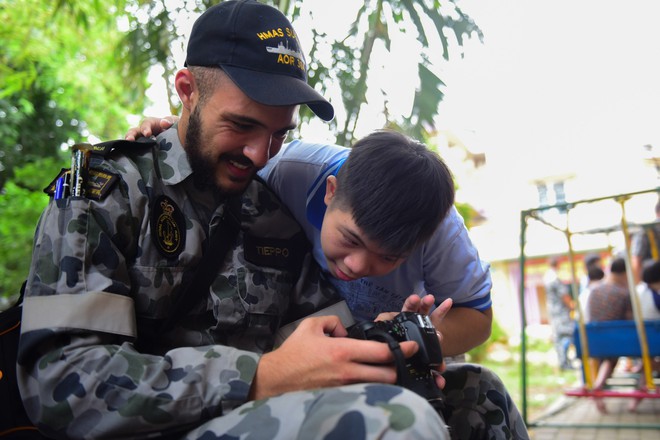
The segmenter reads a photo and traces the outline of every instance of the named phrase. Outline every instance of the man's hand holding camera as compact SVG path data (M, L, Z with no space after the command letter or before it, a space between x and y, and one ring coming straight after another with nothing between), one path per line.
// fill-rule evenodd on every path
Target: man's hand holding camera
M250 396L255 400L292 391L336 386L355 383L374 382L394 384L397 382L397 373L393 364L394 356L388 345L377 341L347 338L348 333L336 316L324 316L306 318L278 349L263 355L258 365ZM412 357L418 350L418 344L413 341L406 341L399 344L406 359Z
M367 382L398 384L415 391L429 400L439 400L445 381L440 374L445 368L440 348L441 336L427 315L432 306L427 297L421 298L407 300L401 313L383 313L374 323L365 322L357 324L348 331L336 316L311 317L303 321L278 349L263 355L258 365L250 396L255 400L293 391ZM449 300L444 302L432 314L437 320L441 319L453 303Z

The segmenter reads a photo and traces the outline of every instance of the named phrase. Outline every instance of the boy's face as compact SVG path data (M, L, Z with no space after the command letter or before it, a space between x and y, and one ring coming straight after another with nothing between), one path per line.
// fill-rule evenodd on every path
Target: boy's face
M371 241L355 223L351 212L332 204L336 188L336 180L335 176L330 176L326 185L326 191L325 202L328 207L325 214L321 230L321 244L328 268L332 276L345 281L350 281L364 277L385 275L395 269L405 261L405 256L388 254L380 248L379 244Z

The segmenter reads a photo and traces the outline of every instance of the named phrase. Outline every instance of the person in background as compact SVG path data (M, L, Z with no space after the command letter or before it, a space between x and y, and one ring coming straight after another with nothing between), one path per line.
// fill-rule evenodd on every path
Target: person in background
M591 321L595 322L632 319L632 306L629 293L625 262L623 258L617 257L612 260L609 272L601 283L593 287L589 299L588 307ZM611 376L618 362L618 358L606 358L601 360L593 389L600 390L605 386L606 382ZM607 412L605 404L601 398L595 398L595 402L599 411L603 413Z
M590 253L584 256L584 260L585 272L580 280L579 289L580 294L587 288L589 283L592 281L589 276L590 271L594 268L599 270L604 273L604 269L602 259L600 253ZM594 274L597 272L591 272Z
M660 258L660 197L655 206L656 222L650 225L644 227L636 233L631 236L631 267L633 274L635 285L639 284L642 280L642 273L645 262Z
M544 276L544 285L546 293L546 301L550 324L552 329L552 336L559 363L559 367L563 370L573 369L568 352L573 340L574 322L571 316L571 312L573 309L573 302L568 288L561 280L558 274L559 260L556 256L549 260L549 267Z
M636 286L636 290L639 300L642 319L646 321L660 320L660 260L649 260L644 266L642 273L642 282ZM641 390L646 388L646 377L643 373L643 365L640 361L632 372L639 374L639 381L638 386ZM651 369L657 375L660 371L660 356L651 357ZM635 411L643 399L633 399L629 406L629 411Z
M580 293L578 298L579 306L579 312L583 314L584 323L588 323L590 320L589 307L588 303L592 288L597 285L603 280L605 275L603 269L597 265L593 265L588 268L587 279L587 283L584 289ZM591 368L592 381L595 380L595 375L598 370L601 361L597 358L589 358L587 362L590 362ZM577 320L578 316L575 317Z
M650 260L645 265L642 274L642 279L643 283L637 286L637 292L640 302L641 313L644 320L660 320L660 260Z
M588 268L587 279L587 283L582 291L580 292L579 297L580 310L584 313L584 321L589 323L590 319L588 305L589 296L593 287L601 282L604 278L605 274L602 268L597 266L593 266Z

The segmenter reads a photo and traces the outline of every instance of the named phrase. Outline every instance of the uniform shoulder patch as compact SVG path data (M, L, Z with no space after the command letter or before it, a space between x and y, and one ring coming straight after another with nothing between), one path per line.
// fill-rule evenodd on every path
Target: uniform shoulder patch
M85 181L85 197L94 200L102 200L114 186L119 179L118 174L95 168L88 168L87 177Z

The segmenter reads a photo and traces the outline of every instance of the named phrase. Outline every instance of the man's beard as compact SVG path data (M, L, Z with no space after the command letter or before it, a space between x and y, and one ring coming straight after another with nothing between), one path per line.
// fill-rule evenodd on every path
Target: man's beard
M242 192L243 190L238 191L236 190L229 191L225 188L221 187L216 181L216 173L217 161L209 159L202 154L202 130L200 114L200 107L198 104L189 117L188 126L185 138L185 151L192 170L192 176L194 185L201 190L207 190L214 191L222 195L233 195Z

